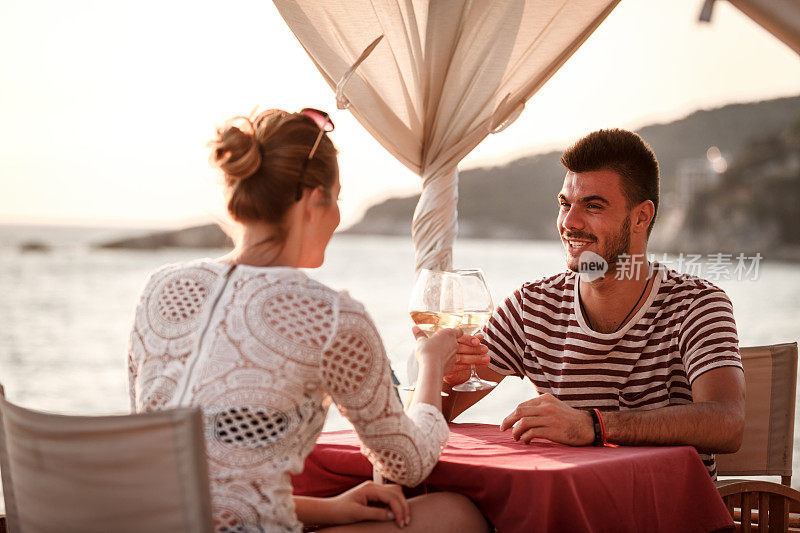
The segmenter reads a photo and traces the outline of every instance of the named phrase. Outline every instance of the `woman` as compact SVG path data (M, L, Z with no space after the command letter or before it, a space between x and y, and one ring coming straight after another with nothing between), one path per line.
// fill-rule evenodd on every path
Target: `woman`
M309 278L299 268L318 268L340 218L337 201L340 188L336 150L326 134L334 126L325 113L305 108L300 114L273 110L260 113L252 121L240 116L219 129L210 158L223 171L228 211L243 231L233 252L217 260L206 259L163 267L151 275L141 297L131 338L129 378L133 410L138 412L182 405L197 405L203 408L215 523L218 531L301 531L301 522L335 524L380 518L394 522L361 524L368 528L406 526L412 514L411 527L420 529L435 518L437 531L486 530L480 514L466 497L442 493L406 502L397 488L365 484L334 499L293 498L289 473L299 473L322 428L331 400L354 425L369 458L384 477L410 487L422 481L434 466L449 434L441 414L441 377L455 362L457 330L444 330L427 339L416 330L420 375L414 400L406 413L392 388L389 363L373 323L358 302ZM390 506L376 515L370 499Z

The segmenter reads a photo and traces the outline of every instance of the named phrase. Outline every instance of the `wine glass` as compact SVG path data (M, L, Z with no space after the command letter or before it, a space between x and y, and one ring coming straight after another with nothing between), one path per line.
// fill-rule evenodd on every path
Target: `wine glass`
M415 284L412 290L409 305L409 311L412 321L428 336L443 328L456 327L460 324L463 312L462 291L459 276L452 272L421 269L418 274ZM401 387L402 390L415 390L413 386Z
M472 335L481 329L488 321L494 309L492 299L481 269L464 269L453 271L459 277L462 293L463 311L460 326L465 335ZM481 379L478 375L473 364L469 379L463 383L452 387L453 391L470 392L490 389L495 387L498 383Z
M454 327L460 325L463 308L462 292L459 276L453 272L422 269L419 273L410 297L409 310L412 321L428 336L443 328Z

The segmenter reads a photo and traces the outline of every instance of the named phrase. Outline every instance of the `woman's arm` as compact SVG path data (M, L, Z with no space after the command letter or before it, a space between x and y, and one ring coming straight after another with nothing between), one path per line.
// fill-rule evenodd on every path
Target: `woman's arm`
M449 343L444 340L449 335L452 353L439 359L456 358L456 332L441 332L442 339L428 339L424 344L425 367L423 389L407 412L403 408L391 381L391 368L376 328L360 304L342 295L334 335L323 351L319 363L321 385L337 405L341 413L352 423L362 442L364 453L384 477L404 485L413 486L423 481L434 467L449 435L447 424L441 413L440 385L443 374L441 361L437 369L433 356L435 346L442 348Z

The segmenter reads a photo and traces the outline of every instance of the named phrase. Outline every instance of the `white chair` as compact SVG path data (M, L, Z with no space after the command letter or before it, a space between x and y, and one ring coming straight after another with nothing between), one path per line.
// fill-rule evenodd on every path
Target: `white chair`
M207 462L204 446L202 415L198 409L183 408L143 414L112 416L68 416L39 412L20 407L7 401L0 385L0 463L8 529L13 533L64 532L213 532Z

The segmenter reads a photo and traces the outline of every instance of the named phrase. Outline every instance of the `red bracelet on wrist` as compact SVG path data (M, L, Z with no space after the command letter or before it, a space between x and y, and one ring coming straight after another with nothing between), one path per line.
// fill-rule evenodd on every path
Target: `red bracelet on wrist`
M600 428L601 442L603 446L608 445L606 428L601 414L599 410L595 408L593 410L596 415Z

